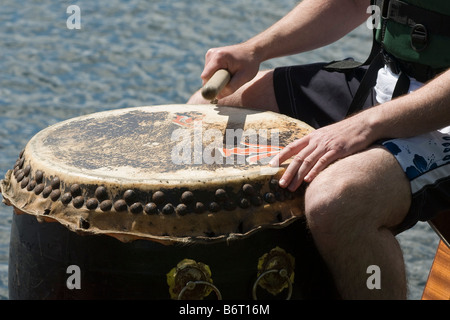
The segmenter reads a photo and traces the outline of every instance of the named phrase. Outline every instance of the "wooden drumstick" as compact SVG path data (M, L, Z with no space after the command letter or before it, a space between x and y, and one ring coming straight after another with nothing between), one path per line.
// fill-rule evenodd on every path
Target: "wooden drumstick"
M201 91L202 95L206 100L213 101L215 100L217 96L221 91L229 82L231 78L231 75L227 70L223 69L219 69L208 81L203 87Z

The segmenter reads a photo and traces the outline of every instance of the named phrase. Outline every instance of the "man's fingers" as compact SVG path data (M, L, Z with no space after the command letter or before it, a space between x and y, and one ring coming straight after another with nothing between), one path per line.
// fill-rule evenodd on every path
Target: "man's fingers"
M277 167L293 156L299 153L308 143L306 137L300 139L293 142L281 150L269 163L272 167Z
M220 49L216 48L213 48L208 50L205 56L205 66L203 71L201 75L201 79L203 80L203 85L205 85L208 80L212 77L217 70L222 69L226 69L228 68L225 62L223 57L224 55L220 53Z
M280 187L287 188L291 191L295 191L303 182L305 177L315 165L318 160L321 157L322 153L320 150L311 148L306 148L303 150L294 157L280 180Z
M337 153L335 150L331 150L322 156L309 171L307 175L305 176L304 181L308 183L312 182L313 179L323 170L333 162L338 159Z

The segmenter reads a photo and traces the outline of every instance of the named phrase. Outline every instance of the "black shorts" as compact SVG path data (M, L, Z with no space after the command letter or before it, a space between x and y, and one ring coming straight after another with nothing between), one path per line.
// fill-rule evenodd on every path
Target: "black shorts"
M316 129L341 120L345 118L353 98L366 71L365 67L350 70L344 73L327 71L323 69L325 63L317 63L308 65L292 66L274 69L274 83L275 93L280 112L291 117L302 120ZM375 93L371 92L362 108L369 108L375 104Z
M316 129L344 119L347 115L349 107L354 96L364 75L366 68L362 67L344 73L324 70L324 63L313 64L278 68L274 70L274 85L276 98L280 112L291 117L304 121ZM441 212L450 211L450 134L434 133L410 139L396 139L379 142L396 157L411 182L412 190L412 201L409 213L396 231L397 233L409 229L419 221L428 221ZM363 109L370 108L376 104L375 93L373 89L364 104ZM435 158L435 163L424 166L417 162L417 158ZM412 156L405 151L415 147L419 151Z

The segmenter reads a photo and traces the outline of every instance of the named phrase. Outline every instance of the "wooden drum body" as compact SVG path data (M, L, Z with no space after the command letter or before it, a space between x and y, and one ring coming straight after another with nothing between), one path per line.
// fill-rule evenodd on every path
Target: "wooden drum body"
M326 272L304 225L303 212L304 188L292 193L279 188L278 181L285 167L271 168L267 162L286 145L313 130L303 123L275 113L222 106L201 106L169 105L116 110L84 116L59 123L41 131L31 139L1 184L4 202L14 207L9 264L9 290L11 299L242 299L328 298L334 294Z

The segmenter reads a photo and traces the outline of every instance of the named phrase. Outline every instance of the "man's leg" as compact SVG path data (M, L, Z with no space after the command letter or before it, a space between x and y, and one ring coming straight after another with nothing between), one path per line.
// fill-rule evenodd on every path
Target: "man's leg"
M236 106L279 112L278 106L276 101L273 81L273 70L259 72L257 76L238 90L233 94L217 101L219 105ZM202 96L200 91L198 91L189 99L188 104L206 104L211 102L206 100Z
M377 147L338 161L327 168L308 186L305 196L305 208L308 224L317 247L328 266L335 280L336 285L343 299L407 299L405 270L402 251L394 235L390 229L402 222L409 209L411 198L410 184L395 158L382 147ZM366 282L371 275L367 268L373 265L378 266L380 270L381 289L369 289Z

